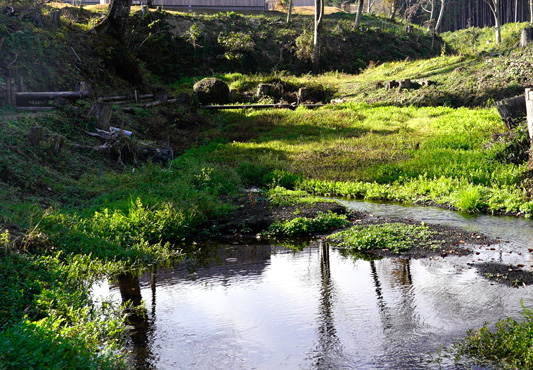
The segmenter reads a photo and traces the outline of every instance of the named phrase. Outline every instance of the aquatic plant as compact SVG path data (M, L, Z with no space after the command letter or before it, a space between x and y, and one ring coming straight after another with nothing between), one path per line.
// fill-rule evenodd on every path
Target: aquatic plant
M316 218L298 217L288 221L281 221L273 223L263 235L267 236L286 237L293 237L327 233L339 228L347 227L350 223L348 220L346 215L340 215L329 211L326 213L318 212Z
M398 223L386 223L379 225L356 225L347 230L336 233L327 237L327 241L340 247L355 251L365 251L375 249L388 249L397 252L410 248L418 244L429 243L430 236L433 234L426 225L414 225Z
M497 322L492 329L488 323L481 328L469 330L466 338L460 342L456 343L453 350L457 359L466 359L479 365L493 368L510 369L529 369L533 367L533 312L529 309L525 307L522 300L522 312L523 320L516 320L512 318L503 319Z

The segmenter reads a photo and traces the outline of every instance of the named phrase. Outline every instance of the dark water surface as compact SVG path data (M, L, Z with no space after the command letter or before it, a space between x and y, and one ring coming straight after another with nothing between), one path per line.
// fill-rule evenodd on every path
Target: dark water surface
M131 344L136 369L189 369L216 370L273 369L439 369L439 364L427 362L427 354L462 338L467 330L509 316L520 317L522 297L526 306L533 306L532 287L512 288L492 283L481 276L469 263L488 261L525 264L524 269L533 269L528 249L533 246L533 224L527 220L484 216L466 218L456 213L433 208L407 207L359 202L346 202L347 206L376 215L407 218L456 226L502 238L499 245L477 249L479 253L468 256L418 260L386 259L372 262L355 259L322 245L318 239L299 253L281 246L236 244L204 247L206 266L180 264L171 269L160 269L124 284L104 282L94 290L97 295L113 295L120 299L120 295L128 291L143 298L147 312L146 319L133 332ZM453 364L444 361L441 368L454 368Z

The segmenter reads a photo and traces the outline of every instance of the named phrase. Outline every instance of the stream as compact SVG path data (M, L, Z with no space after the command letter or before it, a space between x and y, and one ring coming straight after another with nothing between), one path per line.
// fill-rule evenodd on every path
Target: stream
M524 265L524 270L533 270L529 249L533 249L533 223L529 220L506 217L464 215L439 208L406 206L341 200L348 207L377 217L400 218L459 227L474 232L481 232L500 240L499 244L473 247L477 250L472 255L412 259L386 258L370 262L356 259L324 244L318 238L312 241L301 251L258 242L252 244L238 240L226 245L202 245L202 258L115 282L103 282L94 288L94 295L118 300L131 299L138 303L142 297L147 312L131 332L132 368L140 370L189 369L211 370L344 369L456 369L452 361L443 357L441 362L429 362L428 353L435 354L441 346L448 346L464 337L468 329L509 316L520 318L522 298L526 307L533 307L533 285L515 288L492 282L482 276L473 265L482 261Z

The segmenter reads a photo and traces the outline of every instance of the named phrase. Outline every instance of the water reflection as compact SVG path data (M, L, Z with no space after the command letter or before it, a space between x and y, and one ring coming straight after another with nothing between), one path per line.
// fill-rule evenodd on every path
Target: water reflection
M132 359L131 357L132 367L138 370L153 370L157 359L152 350L153 336L153 323L154 319L156 302L155 297L155 276L152 274L152 313L151 318L147 313L143 305L140 284L138 275L134 274L122 274L117 277L117 282L122 300L122 304L126 304L130 307L127 311L127 323L134 329L130 330L129 336L131 343Z
M201 258L187 261L170 269L153 270L139 278L122 276L113 290L120 292L123 301L129 300L137 305L143 297L148 311L141 321L134 318L131 344L136 369L207 369L211 370L286 369L455 369L454 363L428 364L420 358L463 337L469 328L482 326L485 321L493 322L507 316L519 317L522 297L527 307L533 305L533 286L517 289L494 284L482 277L468 264L483 259L527 259L530 255L509 252L524 246L511 243L500 250L482 250L479 255L417 260L387 258L376 261L357 260L318 242L299 252L266 244L202 246ZM505 220L498 226L498 219L489 219L495 229L509 225Z
M313 365L317 370L322 370L337 369L340 362L343 356L343 348L341 342L337 336L333 311L333 306L335 299L335 289L331 278L330 249L326 244L320 242L319 246L320 254L320 274L321 282L319 306L319 313L317 322L318 326L317 334L318 342L316 349L314 350Z

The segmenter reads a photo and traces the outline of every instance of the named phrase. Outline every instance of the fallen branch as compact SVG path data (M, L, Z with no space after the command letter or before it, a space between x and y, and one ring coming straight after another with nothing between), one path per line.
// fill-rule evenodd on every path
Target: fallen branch
M124 166L124 161L130 161L134 162L151 160L155 162L165 163L169 160L173 160L173 151L168 142L163 145L159 144L139 141L132 139L132 132L111 126L109 131L96 129L96 132L85 132L90 136L98 138L102 143L102 145L92 147L93 150L104 153L110 156L117 158L117 163Z

